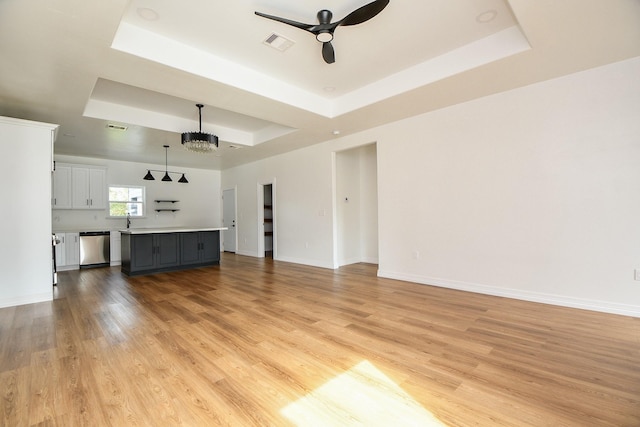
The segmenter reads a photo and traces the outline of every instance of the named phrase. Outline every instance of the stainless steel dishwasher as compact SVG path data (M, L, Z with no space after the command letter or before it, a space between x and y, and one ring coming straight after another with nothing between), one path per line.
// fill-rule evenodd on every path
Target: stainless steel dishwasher
M96 231L92 232L79 232L80 242L80 268L86 268L106 266L110 264L110 231Z

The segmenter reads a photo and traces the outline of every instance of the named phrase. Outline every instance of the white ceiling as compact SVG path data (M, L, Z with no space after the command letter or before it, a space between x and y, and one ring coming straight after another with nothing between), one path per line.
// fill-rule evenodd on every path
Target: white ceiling
M255 11L313 24L320 9L331 9L336 21L371 0L270 0L223 1L219 0L28 0L0 0L0 115L61 124L55 150L59 154L164 164L164 144L171 145L170 162L174 166L223 169L335 138L334 129L344 135L469 100L640 55L640 0L392 0L379 15L360 25L336 28L334 42L337 62L328 65L321 58L321 44L305 31L254 15ZM214 155L198 155L181 149L179 132L198 130L197 102L204 104L202 129L220 136L220 148ZM273 32L294 42L284 53L262 43ZM127 127L126 132L107 128L110 123Z

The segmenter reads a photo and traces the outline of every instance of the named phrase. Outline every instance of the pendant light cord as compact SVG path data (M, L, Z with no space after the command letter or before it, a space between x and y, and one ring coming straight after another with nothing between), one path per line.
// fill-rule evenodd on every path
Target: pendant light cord
M204 105L202 104L196 104L199 110L199 132L202 133L202 120L201 111Z
M164 145L165 151L165 172L168 173L168 150L169 146L168 145Z

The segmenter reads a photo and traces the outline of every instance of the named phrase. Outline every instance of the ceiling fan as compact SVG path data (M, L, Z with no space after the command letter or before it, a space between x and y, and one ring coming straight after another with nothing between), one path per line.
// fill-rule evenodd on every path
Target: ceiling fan
M362 23L374 17L384 9L388 4L390 0L376 0L355 10L339 21L331 22L333 15L331 11L325 9L321 10L317 13L319 24L306 24L275 16L269 15L256 11L255 14L262 17L284 23L309 32L315 35L317 41L323 43L322 50L322 56L326 63L330 64L335 62L335 54L334 49L331 43L335 29L339 26L349 26Z

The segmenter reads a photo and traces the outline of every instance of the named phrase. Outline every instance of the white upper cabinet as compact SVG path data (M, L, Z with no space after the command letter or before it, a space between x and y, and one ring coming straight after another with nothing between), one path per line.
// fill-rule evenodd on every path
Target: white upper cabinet
M57 164L53 176L53 187L52 208L57 209L68 209L72 208L71 189L72 184L71 177L71 166L58 166Z
M106 170L102 168L91 168L89 171L89 196L91 209L106 209L106 194L107 190L106 183Z
M102 167L67 164L56 164L56 171L54 172L53 195L52 200L54 209L88 209L101 210L106 209L106 168Z
M72 167L72 193L73 191L72 204L74 209L91 209L89 190L90 181L89 169L82 167Z

